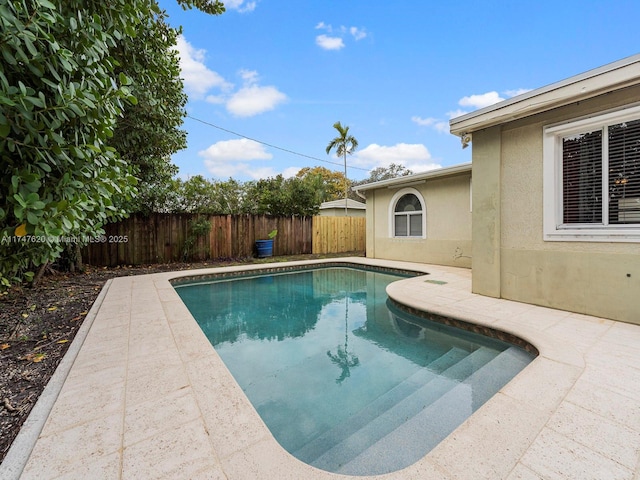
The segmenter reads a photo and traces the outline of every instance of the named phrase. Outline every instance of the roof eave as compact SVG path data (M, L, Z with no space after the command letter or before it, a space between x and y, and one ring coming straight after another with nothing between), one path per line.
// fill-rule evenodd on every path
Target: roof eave
M526 93L470 113L454 118L450 120L450 133L457 135L467 134L478 130L533 115L575 102L640 83L640 54L632 56Z
M447 176L454 175L471 171L471 162L432 170L425 172L388 179L361 185L352 188L357 192L381 188L400 186L404 184L412 184L424 180Z

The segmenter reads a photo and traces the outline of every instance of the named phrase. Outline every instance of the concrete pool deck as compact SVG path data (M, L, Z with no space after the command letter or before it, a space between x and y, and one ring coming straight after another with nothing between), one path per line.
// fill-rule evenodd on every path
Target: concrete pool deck
M106 285L56 374L0 467L0 478L43 479L337 479L350 477L320 471L297 460L278 445L170 284L170 279L201 274L326 262L314 261L255 265L116 278ZM374 478L387 479L640 479L640 326L472 294L470 269L359 258L327 259L429 272L429 276L403 279L388 286L388 296L406 305L515 334L539 348L540 356L420 461L402 470Z

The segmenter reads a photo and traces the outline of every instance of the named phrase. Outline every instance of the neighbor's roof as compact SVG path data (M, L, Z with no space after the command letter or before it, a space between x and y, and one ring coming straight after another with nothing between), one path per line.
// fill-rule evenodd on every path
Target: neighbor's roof
M420 173L398 177L360 185L353 188L356 192L370 190L378 188L400 188L407 186L423 183L428 179L448 176L467 172L471 172L471 162L448 167L435 169Z
M640 53L626 58L529 92L450 120L450 133L457 135L461 135L535 114L626 87L640 84Z
M338 200L324 202L320 205L320 209L339 208L345 208L345 199L340 199ZM347 199L347 208L354 209L360 209L365 210L367 206L363 203L351 199Z

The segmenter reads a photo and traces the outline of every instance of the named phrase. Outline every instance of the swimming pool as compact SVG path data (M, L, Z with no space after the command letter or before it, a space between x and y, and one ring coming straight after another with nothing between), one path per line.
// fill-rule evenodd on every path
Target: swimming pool
M298 459L328 471L360 475L385 473L402 468L421 458L489 398L532 359L531 355L509 344L428 321L401 311L388 303L385 286L402 276L357 268L327 267L310 270L236 278L213 279L174 286L185 303L278 442Z

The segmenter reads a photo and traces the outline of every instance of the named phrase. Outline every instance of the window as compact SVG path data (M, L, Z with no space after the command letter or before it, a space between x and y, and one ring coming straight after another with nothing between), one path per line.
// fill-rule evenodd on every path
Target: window
M546 128L544 136L544 240L610 241L640 241L640 107L634 107L560 125Z
M395 195L392 201L393 212L392 219L393 231L391 236L398 237L417 237L424 238L425 226L425 217L423 203L417 191L415 193L407 191L413 189L404 189Z

